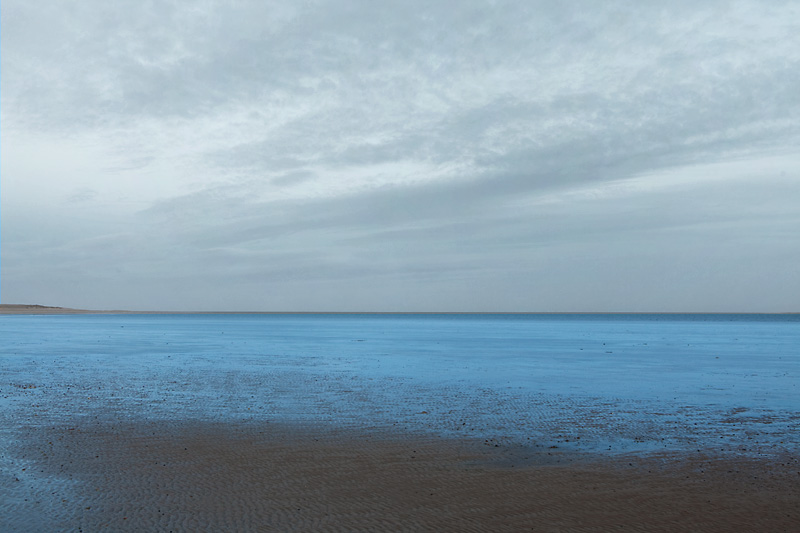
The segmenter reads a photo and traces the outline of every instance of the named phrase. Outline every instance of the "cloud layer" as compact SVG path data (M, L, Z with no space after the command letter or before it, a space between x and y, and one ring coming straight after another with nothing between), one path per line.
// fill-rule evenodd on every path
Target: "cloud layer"
M694 3L612 2L563 5L552 2L177 2L82 2L39 5L14 0L2 3L2 301L136 309L561 311L798 310L800 251L800 9L795 2Z

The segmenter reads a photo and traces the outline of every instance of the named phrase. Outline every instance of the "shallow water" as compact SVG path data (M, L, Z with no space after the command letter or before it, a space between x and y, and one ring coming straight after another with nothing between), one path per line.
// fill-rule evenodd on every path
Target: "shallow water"
M523 456L546 461L575 456L574 452L605 455L700 452L704 455L754 459L792 470L800 449L800 316L706 315L70 315L62 316L0 316L0 529L7 531L75 530L115 520L119 530L153 529L153 504L162 495L150 486L174 479L145 476L146 497L129 498L125 491L130 475L110 457L129 446L159 446L160 432L169 441L169 428L192 427L195 422L254 432L295 423L318 434L342 429L349 434L462 438L517 464ZM194 519L196 511L174 506L164 520ZM143 512L151 522L125 522L127 515ZM192 486L193 473L180 471ZM242 450L226 450L237 458ZM146 460L163 460L157 453Z
M504 443L529 443L611 453L706 448L735 453L779 453L796 450L800 442L800 315L232 315L0 316L0 417L9 439L20 425L54 425L89 419L263 420L298 421L364 428L385 427L450 436L464 435Z

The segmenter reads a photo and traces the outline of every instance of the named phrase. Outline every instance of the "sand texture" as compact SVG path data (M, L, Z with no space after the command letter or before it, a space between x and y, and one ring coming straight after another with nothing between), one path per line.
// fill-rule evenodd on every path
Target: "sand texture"
M267 424L152 423L119 425L91 424L29 429L18 451L27 461L27 469L2 482L23 487L38 476L63 480L39 486L39 493L2 504L2 531L605 531L796 531L800 523L800 465L795 458L784 458L782 463L750 460L721 460L702 456L603 458L521 449L507 450L475 441L437 439L384 432L323 431L318 428Z

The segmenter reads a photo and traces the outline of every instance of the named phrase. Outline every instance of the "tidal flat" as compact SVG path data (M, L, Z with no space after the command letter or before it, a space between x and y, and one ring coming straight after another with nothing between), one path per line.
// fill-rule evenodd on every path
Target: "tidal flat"
M725 531L732 526L791 531L800 524L800 318L796 315L377 315L365 314L84 315L0 316L0 476L0 527L3 531L152 530L296 530L605 530L619 526L650 530Z

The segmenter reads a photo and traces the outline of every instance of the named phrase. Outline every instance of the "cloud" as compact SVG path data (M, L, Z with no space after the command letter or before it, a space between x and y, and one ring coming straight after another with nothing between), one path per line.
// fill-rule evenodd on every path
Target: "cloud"
M614 2L579 7L548 2L401 3L383 2L160 2L87 2L42 6L13 0L2 3L2 134L3 298L51 303L49 294L63 294L62 304L123 307L327 308L414 309L687 309L784 308L797 287L789 279L795 239L783 230L796 221L800 108L800 11L793 2L686 3ZM737 300L729 289L738 272L745 280L767 271L789 285L762 279ZM723 270L718 280L693 274L713 263ZM195 295L197 284L220 286L207 300ZM252 298L258 287L270 289L271 304ZM74 265L68 274L52 272L61 265ZM38 278L59 279L42 289ZM761 260L750 258L746 247L757 249ZM63 287L81 280L79 293Z

